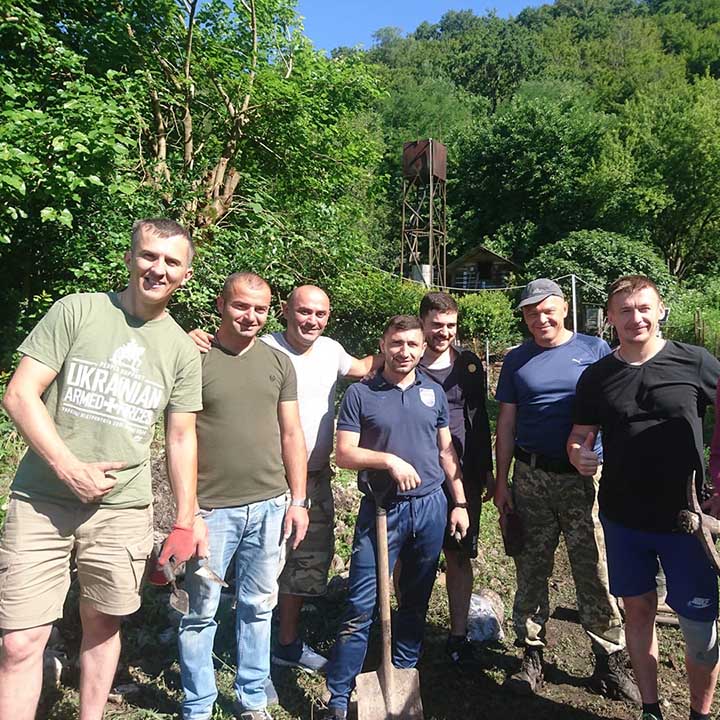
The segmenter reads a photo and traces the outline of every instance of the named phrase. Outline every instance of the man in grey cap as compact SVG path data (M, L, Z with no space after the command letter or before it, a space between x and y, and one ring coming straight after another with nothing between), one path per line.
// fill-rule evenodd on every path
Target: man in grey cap
M518 692L533 693L542 685L545 626L549 616L548 584L561 532L564 536L575 582L580 621L589 637L595 657L595 667L589 687L610 697L629 699L639 704L639 690L626 670L625 637L616 601L609 593L603 536L597 513L597 473L595 477L581 476L569 462L565 447L572 424L572 409L577 381L586 368L610 352L608 344L600 338L573 333L563 325L569 309L562 290L553 280L539 279L527 284L518 307L533 338L510 352L505 359L495 395L501 406L497 423L495 504L501 513L516 511L528 542L515 556L517 587L512 616L518 644L526 649L521 670L507 679L506 684ZM512 488L508 487L508 473L513 456L515 460ZM601 455L602 450L599 441L594 449Z

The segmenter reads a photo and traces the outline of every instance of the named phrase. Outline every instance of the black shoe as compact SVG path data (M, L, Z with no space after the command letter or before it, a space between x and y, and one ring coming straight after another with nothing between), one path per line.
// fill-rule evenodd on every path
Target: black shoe
M631 672L627 667L629 660L626 651L622 650L608 655L595 655L595 669L588 683L590 689L597 693L616 700L627 700L638 706L642 705L640 693Z
M466 668L475 664L476 661L472 645L466 636L457 636L449 635L446 642L445 650L452 664L459 668Z
M317 716L320 720L347 720L347 711L336 708L329 707L321 710Z
M524 656L520 670L513 675L507 678L504 684L506 686L514 692L527 695L536 693L543 686L543 653L541 648L530 647L526 647Z

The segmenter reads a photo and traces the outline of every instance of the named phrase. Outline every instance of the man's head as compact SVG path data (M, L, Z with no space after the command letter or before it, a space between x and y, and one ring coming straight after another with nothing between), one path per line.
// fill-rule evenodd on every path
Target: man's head
M552 280L542 278L533 281L526 286L521 295L521 299L518 307L522 312L524 320L536 343L543 347L550 347L560 342L565 334L564 320L568 313L568 305L564 298L563 290Z
M425 344L422 323L417 316L399 315L391 318L386 325L380 341L380 349L384 359L385 368L398 376L405 376L412 372L419 362L425 350Z
M425 340L429 349L438 354L445 352L454 342L457 334L458 307L454 298L446 293L438 292L432 292L425 295L422 299L420 305L420 316Z
M131 249L126 253L124 260L130 276L128 286L130 290L144 305L166 305L174 291L186 284L192 275L191 263L194 253L194 246L187 230L173 220L163 219L143 219L135 222L132 229Z
M271 289L267 282L257 275L249 272L238 272L230 275L225 281L222 293L217 300L217 307L222 316L221 327L225 342L232 340L252 340L264 326L267 320L271 302Z
M282 311L287 323L287 338L291 345L297 349L308 348L321 336L327 325L330 314L330 302L328 296L321 288L311 285L304 285L294 289L282 307Z
M611 285L608 293L607 308L608 320L615 328L621 345L636 344L642 345L657 338L659 323L666 312L657 286L650 278L640 275L628 275L620 278Z

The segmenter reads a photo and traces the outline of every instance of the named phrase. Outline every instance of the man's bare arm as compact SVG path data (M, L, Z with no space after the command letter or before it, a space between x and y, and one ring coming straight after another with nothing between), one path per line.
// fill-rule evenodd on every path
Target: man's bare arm
M595 425L581 425L575 424L572 428L567 443L566 448L569 460L581 475L592 476L596 473L599 465L599 459L594 450L595 439L599 430L599 426Z
M376 355L369 355L363 358L352 358L352 362L349 370L346 376L351 379L361 379L372 373L375 373L383 367L384 363L384 359L382 355L378 354Z
M394 454L371 450L359 447L360 434L356 432L340 430L337 432L336 453L336 461L339 467L357 470L366 469L387 470L403 492L411 490L420 485L421 481L416 471L410 464Z
M501 513L512 507L512 501L508 483L508 475L514 451L516 426L517 408L516 404L500 402L496 431L496 475L494 499L495 505Z
M126 463L119 461L103 461L92 463L85 463L78 460L63 441L42 400L43 393L58 375L55 371L35 359L25 356L21 360L9 383L3 399L3 406L29 445L48 465L61 481L65 483L80 500L85 503L98 501L112 489L116 482L111 471L122 469Z
M299 410L297 401L287 401L278 403L278 421L280 429L282 456L289 488L293 500L302 500L307 498L307 454L304 436L300 422ZM307 509L291 505L286 512L284 534L286 540L293 534L293 549L297 547L305 536L309 522Z
M203 519L195 515L197 508L197 459L196 414L185 412L169 412L166 417L166 431L165 440L168 474L177 507L175 524L172 531L166 540L159 560L162 565L171 555L179 562L188 559L194 555L205 558L208 553L207 530Z
M463 504L467 502L462 481L462 475L459 462L456 453L449 428L439 428L437 435L440 464L445 474L447 487L453 502ZM454 536L457 531L463 538L469 527L469 516L467 508L455 508L451 510L449 518L449 533Z

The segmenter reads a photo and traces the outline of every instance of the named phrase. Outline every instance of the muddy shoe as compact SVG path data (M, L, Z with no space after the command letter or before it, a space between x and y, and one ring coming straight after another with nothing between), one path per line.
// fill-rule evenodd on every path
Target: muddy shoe
M591 690L612 699L629 701L640 707L642 702L639 690L631 673L627 668L628 658L624 650L620 650L610 655L595 655L595 669L588 683Z
M506 679L504 685L514 692L520 694L534 694L543 686L543 654L541 649L527 646L520 670L516 673Z

